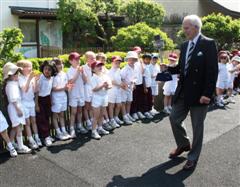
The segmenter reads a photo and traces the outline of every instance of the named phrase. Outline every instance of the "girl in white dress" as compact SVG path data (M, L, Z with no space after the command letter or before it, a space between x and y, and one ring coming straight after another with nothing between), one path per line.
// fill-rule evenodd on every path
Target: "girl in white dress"
M18 82L18 75L20 68L15 65L15 64L9 62L4 65L3 70L4 80L6 84L5 89L5 93L7 97L8 103L8 114L12 124L12 128L10 132L10 138L11 142L14 142L15 137L17 141L17 152L20 153L29 153L32 151L28 147L23 144L22 125L25 125L25 120L24 113L21 101L21 97L20 90Z
M175 93L177 87L178 81L178 75L176 74L177 75L172 75L172 80L170 81L165 82L164 87L163 85L164 102L164 108L163 112L167 114L170 114L172 109L172 98ZM178 58L176 53L170 53L168 57L169 63L168 67L169 66L176 66L177 58Z

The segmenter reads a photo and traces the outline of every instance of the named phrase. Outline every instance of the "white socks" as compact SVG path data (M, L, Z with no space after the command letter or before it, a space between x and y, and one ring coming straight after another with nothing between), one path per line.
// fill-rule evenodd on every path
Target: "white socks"
M21 135L22 136L18 136L16 137L19 149L22 149L24 145L23 144L23 136Z

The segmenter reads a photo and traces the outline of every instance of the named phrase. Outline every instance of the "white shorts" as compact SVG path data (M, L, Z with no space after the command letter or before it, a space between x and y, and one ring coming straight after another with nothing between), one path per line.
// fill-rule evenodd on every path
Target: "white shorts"
M121 103L122 102L121 93L121 89L117 89L119 90L109 90L108 93L108 102L111 103Z
M218 88L223 89L227 89L229 85L228 86L228 81L217 81L216 86Z
M19 104L19 108L22 109L23 115L24 116L19 117L17 114L16 110L13 104L11 102L8 106L8 114L12 124L12 127L16 127L21 124L24 125L26 124L24 113L22 105Z
M152 96L158 96L159 92L158 87L158 85L154 86L151 86L152 94Z
M63 102L65 103L53 103L51 107L52 112L57 113L63 112L67 110L67 102Z
M91 102L92 98L92 91L91 88L92 90L91 86L87 85L85 85L84 90L85 102Z
M164 90L163 93L164 96L172 96L176 93L174 92L169 91L165 90Z
M122 102L132 102L133 100L133 91L131 90L125 90L121 89L121 92Z
M93 95L91 103L91 106L95 108L102 107L107 107L108 105L108 98L107 94L106 96L103 96Z
M69 106L74 107L79 107L77 106L83 107L85 104L84 98L69 98Z
M35 117L36 115L35 106L32 107L23 105L23 108L25 119L27 119L31 117Z
M0 133L4 131L8 128L8 124L4 116L0 110Z

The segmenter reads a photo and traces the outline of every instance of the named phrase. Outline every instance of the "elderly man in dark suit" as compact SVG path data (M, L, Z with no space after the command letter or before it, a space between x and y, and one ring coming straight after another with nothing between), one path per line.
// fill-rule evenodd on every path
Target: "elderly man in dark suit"
M173 133L178 147L170 153L169 158L175 158L185 151L189 151L187 161L183 168L186 170L192 169L196 166L202 147L204 127L204 121L207 113L208 107L213 95L215 88L217 78L218 70L217 49L214 40L206 37L201 34L201 29L202 23L200 18L195 15L189 15L184 18L183 23L183 30L188 40L182 44L180 51L180 56L178 65L175 67L169 67L168 70L171 74L180 74L178 85L173 101L173 107L172 112L170 115L170 120ZM183 122L190 111L190 114L193 132L193 140L191 145Z

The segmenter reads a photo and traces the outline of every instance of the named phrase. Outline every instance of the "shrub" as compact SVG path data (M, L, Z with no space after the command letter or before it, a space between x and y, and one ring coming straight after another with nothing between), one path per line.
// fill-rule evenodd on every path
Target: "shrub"
M114 48L118 50L128 51L130 48L137 45L142 47L143 48L148 51L152 51L154 50L153 39L154 41L154 36L158 35L162 36L161 37L164 41L165 45L164 50L169 50L174 48L175 46L173 42L170 38L168 38L167 34L157 28L155 29L150 27L145 23L139 23L135 25L134 25L124 28L119 29L117 35L111 38Z

